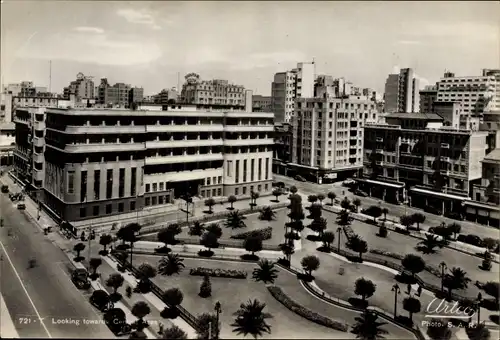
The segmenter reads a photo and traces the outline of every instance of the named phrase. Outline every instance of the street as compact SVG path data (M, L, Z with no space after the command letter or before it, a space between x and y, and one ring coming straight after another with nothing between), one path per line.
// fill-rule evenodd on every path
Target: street
M308 182L301 182L281 175L273 174L274 180L282 182L289 186L295 185L300 192L309 195L314 194L316 195L321 193L325 195L331 191L335 192L337 199L344 199L343 191L350 200L354 198L359 198L361 202L361 208L365 208L372 205L377 205L380 203L389 210L388 219L393 220L399 220L399 216L402 216L406 214L421 213L426 216L426 220L423 226L421 225L422 229L427 229L431 227L437 226L444 222L448 224L457 223L462 226L461 234L474 234L484 238L488 237L496 239L500 239L500 230L492 227L485 226L467 221L457 221L449 218L428 213L421 210L412 208L404 205L396 205L381 201L381 200L368 197L362 197L356 196L340 183L328 184L319 184ZM326 198L324 202L330 202Z
M53 245L43 233L35 226L19 211L15 207L6 194L0 194L0 209L4 223L4 227L0 228L0 269L2 274L0 280L0 292L10 313L20 338L29 337L46 338L50 337L73 338L116 338L103 323L93 324L91 322L101 322L103 316L92 308L88 300L88 293L79 291L70 280L70 272L72 265L62 250ZM34 268L29 268L29 259L35 259L37 264Z

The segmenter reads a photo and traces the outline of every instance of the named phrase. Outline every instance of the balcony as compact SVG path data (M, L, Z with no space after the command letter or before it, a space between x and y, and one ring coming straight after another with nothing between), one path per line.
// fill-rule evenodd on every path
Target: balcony
M147 125L146 132L222 132L224 128L222 124L195 124L191 125L186 124L182 125ZM273 126L271 126L271 131L273 130Z
M45 141L44 138L38 137L34 137L33 140L33 145L37 147L42 147L45 145Z
M33 159L35 163L43 163L44 161L44 157L43 153L34 153L33 155Z
M44 174L43 170L34 169L33 173L32 171L33 177L33 179L37 181L43 181L44 179Z
M44 131L46 127L46 125L44 121L35 121L34 125L34 129L38 131Z
M137 126L133 125L123 126L104 126L66 126L65 132L69 134L106 134L110 133L129 134L143 133L147 130L145 126Z
M382 161L376 161L376 165L381 166L385 165L384 164L384 162Z
M69 153L84 153L107 152L115 152L136 151L140 151L145 150L145 143L97 143L95 144L71 144L65 145L65 147L62 151ZM47 144L47 147L58 149L58 148Z
M442 170L444 169L440 170L440 173L445 176L449 176L450 175L450 171L448 170Z
M227 125L224 127L224 131L229 132L273 132L274 130L274 126L272 125Z
M187 154L185 155L167 156L163 156L147 157L144 164L149 165L170 164L181 163L202 162L207 161L219 161L224 159L222 153L213 153L211 154L195 154L191 155Z
M376 137L376 142L383 142L384 140L384 138L380 137Z
M450 162L450 157L441 156L440 159L441 161L446 162Z
M223 139L196 139L194 140L179 140L157 141L146 141L146 149L165 148L172 148L191 147L214 146L223 146Z
M441 143L441 148L445 149L449 149L450 147L451 146L447 143Z
M384 152L384 150L382 149L376 149L376 153L379 154L383 154Z
M271 138L266 138L258 139L260 138L257 138L253 139L225 139L224 141L224 145L227 146L245 146L264 145L270 145L274 144L274 140Z
M358 137L356 136L350 136L350 140L357 140Z

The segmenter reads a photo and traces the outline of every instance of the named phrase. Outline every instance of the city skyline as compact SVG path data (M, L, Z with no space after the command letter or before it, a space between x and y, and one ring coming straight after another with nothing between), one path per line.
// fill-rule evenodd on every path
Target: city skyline
M263 95L270 95L273 74L293 68L297 62L316 60L316 73L348 78L357 86L369 87L383 93L385 78L398 67L412 67L420 78L421 87L438 80L446 69L461 75L479 75L482 68L498 68L500 31L497 15L500 4L496 2L439 2L433 3L391 2L288 2L284 8L282 2L109 2L54 2L4 1L2 15L2 85L28 79L40 86L49 86L49 60L52 60L52 91L59 92L80 72L94 76L97 84L99 78L106 77L112 82L122 82L144 87L145 94L149 95L177 85L177 76L196 71L204 79L227 79ZM56 12L62 20L54 20Z

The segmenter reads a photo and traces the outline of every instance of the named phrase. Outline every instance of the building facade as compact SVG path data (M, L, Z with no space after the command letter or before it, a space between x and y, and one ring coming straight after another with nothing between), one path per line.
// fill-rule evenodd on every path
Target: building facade
M77 101L80 101L86 99L95 99L95 87L93 79L91 76L86 76L81 72L76 75L76 80L71 82L69 86L63 89L63 98L66 100L70 100L71 96L74 96Z
M144 89L140 87L132 87L129 91L129 100L128 102L129 106L133 104L137 104L143 102L144 96Z
M268 194L271 189L272 178L273 114L247 112L237 107L229 108L225 107L186 105L139 105L138 110L108 109L47 109L47 126L45 160L46 164L45 195L46 204L65 220L77 222L96 218L112 219L118 214L130 214L162 207L187 194L195 198L228 196L247 197L253 191Z
M201 80L199 74L191 73L185 76L185 82L182 87L181 96L181 102L186 104L217 105L245 106L245 96L246 92L243 86L231 84L226 80Z
M295 173L321 184L324 180L331 180L356 176L363 165L363 127L367 121L377 121L377 113L375 103L363 97L351 96L347 98L337 98L326 95L318 98L297 98L297 106L292 123L293 135L291 156L293 161L289 164L289 173Z
M295 110L295 100L298 98L314 98L315 72L315 67L314 62L308 63L304 62L297 64L297 68L284 72L276 73L273 80L271 92L272 102L272 111L275 115L275 119L277 123L290 123Z
M470 199L472 185L481 179L481 162L485 155L487 133L444 126L442 117L436 114L410 113L398 113L386 115L386 123L369 124L365 125L365 138L364 145L365 150L363 177L360 181L360 187L370 195L392 202L406 202L413 206L417 206L436 213L453 216L462 212L464 202Z
M385 86L385 96L384 94L386 112L419 112L419 107L420 103L419 96L419 81L415 76L414 70L410 68L405 68L400 70L400 74L390 74L387 79Z
M433 107L434 103L437 99L437 95L438 91L437 89L437 85L429 85L424 88L424 89L419 91L420 105L420 112L423 113L432 113L433 111Z
M442 79L438 82L438 87L437 102L455 101L461 103L463 108L463 115L470 116L481 116L485 113L492 111L500 111L500 72L492 70L484 70L481 76L457 77L452 73L447 71Z
M170 89L164 89L158 93L159 94L153 96L153 102L156 104L173 104L178 102L179 100L179 96L178 92L176 88L172 88Z
M253 95L252 100L252 111L257 112L272 112L272 96Z
M293 139L292 127L289 123L278 124L275 124L274 131L274 139L273 162L273 173L284 175L288 175L288 164L292 161L291 152L292 143Z
M11 122L12 123L0 123L0 168L5 166L9 166L13 165L13 153L15 149L15 124Z

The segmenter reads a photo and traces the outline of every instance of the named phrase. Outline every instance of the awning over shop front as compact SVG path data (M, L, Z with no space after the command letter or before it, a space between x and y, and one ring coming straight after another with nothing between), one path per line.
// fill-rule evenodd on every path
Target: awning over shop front
M363 182L374 184L378 185L385 186L393 188L403 188L404 186L404 184L391 183L379 181L367 179L358 179L358 181Z
M464 203L468 206L488 211L496 211L500 212L500 206L491 204L487 204L470 200Z
M426 190L418 188L411 188L410 191L416 193L444 198L452 199L462 201L467 201L471 199L468 197L461 196L434 191Z

